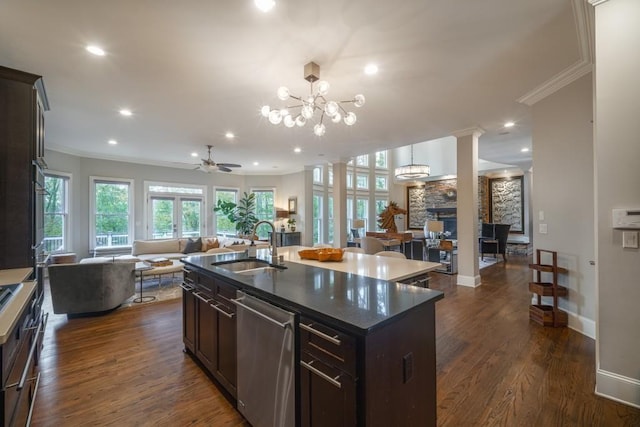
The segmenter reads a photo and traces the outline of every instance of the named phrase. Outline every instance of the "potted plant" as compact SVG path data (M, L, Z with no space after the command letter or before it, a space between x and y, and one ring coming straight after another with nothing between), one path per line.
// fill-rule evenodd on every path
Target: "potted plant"
M291 217L287 220L288 227L291 231L295 231L296 229L296 222L295 218Z
M214 212L219 212L226 216L231 222L235 223L235 227L240 237L249 236L251 239L253 228L258 221L258 219L255 214L256 206L255 193L248 194L245 191L237 204L233 202L218 200L216 207L213 208Z

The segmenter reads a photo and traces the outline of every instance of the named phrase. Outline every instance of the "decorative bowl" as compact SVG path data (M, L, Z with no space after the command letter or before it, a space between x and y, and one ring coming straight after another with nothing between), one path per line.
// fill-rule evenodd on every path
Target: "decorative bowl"
M344 252L344 250L339 248L319 248L317 249L311 249L301 250L297 252L301 259L317 260L321 262L332 261L342 261Z

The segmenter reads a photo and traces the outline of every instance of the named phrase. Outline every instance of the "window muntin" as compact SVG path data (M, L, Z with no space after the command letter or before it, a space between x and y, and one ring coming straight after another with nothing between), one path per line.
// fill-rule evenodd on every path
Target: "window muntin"
M388 177L386 176L380 175L376 175L375 178L375 190L378 191L387 191L388 189Z
M134 222L133 209L133 180L110 178L101 178L91 177L91 223L91 234L92 244L94 248L130 245L133 240L133 226Z
M360 155L362 156L357 156L356 159L355 163L357 167L368 167L369 165L369 155Z
M315 166L313 170L313 180L314 184L322 184L323 182L322 171L322 167L318 166Z
M69 177L65 176L50 174L45 174L44 215L44 251L48 253L65 252L69 250Z

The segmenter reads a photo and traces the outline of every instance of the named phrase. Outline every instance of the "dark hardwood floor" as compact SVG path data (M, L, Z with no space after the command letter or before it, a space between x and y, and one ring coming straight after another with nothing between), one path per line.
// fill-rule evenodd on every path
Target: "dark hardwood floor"
M435 273L430 286L445 292L445 298L437 303L437 358L438 422L440 426L502 425L507 426L640 426L640 410L595 396L595 346L593 340L567 328L543 328L528 320L530 297L526 287L530 277L526 258L510 257L508 264L500 263L482 270L483 286L473 289L455 286L454 277ZM120 309L106 316L66 320L66 316L51 314L41 361L42 377L33 420L33 426L71 426L104 425L135 426L159 425L245 426L243 419L217 390L208 378L182 350L181 333L181 303L179 299Z

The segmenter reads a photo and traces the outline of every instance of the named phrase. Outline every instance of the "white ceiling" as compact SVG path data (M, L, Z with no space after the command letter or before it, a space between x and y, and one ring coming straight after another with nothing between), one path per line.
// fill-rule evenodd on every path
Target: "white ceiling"
M46 117L46 145L53 149L83 156L178 166L198 162L189 155L193 150L206 157L205 144L214 144L213 161L243 164L240 173L283 173L300 170L303 166L439 138L472 126L487 130L480 140L480 157L495 162L527 165L532 154L519 152L523 146L531 147L530 107L516 101L584 59L573 9L581 0L409 0L394 2L379 0L276 0L276 6L269 14L258 11L251 0L218 1L86 0L5 0L0 3L0 65L43 75L51 108ZM284 84L297 94L307 94L309 84L303 80L303 65L311 60L321 65L321 77L332 83L328 98L342 100L362 92L368 103L356 111L359 121L352 127L329 123L324 137L315 137L310 126L290 129L272 125L258 113L262 105L283 106L274 91ZM84 49L87 44L100 44L108 53L103 58L90 55ZM362 70L367 63L377 63L379 74L366 77ZM135 114L128 118L118 115L119 108L129 107ZM507 119L517 122L509 131L501 127ZM237 134L232 142L223 136L227 130ZM107 145L108 139L117 139L118 146ZM293 147L303 148L301 154L293 154Z

